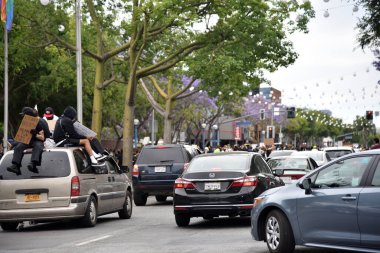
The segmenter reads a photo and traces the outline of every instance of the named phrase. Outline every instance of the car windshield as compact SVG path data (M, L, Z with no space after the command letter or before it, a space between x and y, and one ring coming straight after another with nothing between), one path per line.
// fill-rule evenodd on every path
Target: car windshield
M283 156L289 156L293 153L295 152L293 150L285 151L281 150L283 151L272 151L269 156L270 158L274 157Z
M309 170L307 160L304 158L284 158L282 159L272 159L268 161L268 163L269 167L273 170L278 169L288 169L305 170Z
M11 162L13 157L13 153L6 154L0 165L0 179L7 180L27 179L36 178L41 178L64 177L69 176L70 172L70 165L67 153L58 151L56 152L42 152L41 166L37 166L38 173L34 173L29 171L27 166L31 159L31 154L25 154L22 161L21 172L19 176L12 172L7 171L7 167L11 166Z
M328 156L329 160L332 160L338 158L347 154L349 154L353 152L349 150L328 150L327 152L326 150L327 158Z
M141 164L160 163L183 163L184 161L184 157L182 153L180 148L176 147L175 148L169 147L158 147L156 148L149 148L143 149L138 158L137 163Z
M248 156L244 155L226 155L224 156L207 156L194 158L190 164L186 172L193 172L214 171L244 171L248 169L248 160L249 162Z
M301 154L309 157L315 160L316 161L323 161L323 152L302 152Z

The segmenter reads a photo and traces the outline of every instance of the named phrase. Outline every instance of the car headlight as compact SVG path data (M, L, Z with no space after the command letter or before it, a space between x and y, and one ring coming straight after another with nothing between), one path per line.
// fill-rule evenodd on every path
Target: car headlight
M261 196L257 197L254 199L253 208L255 208L258 204L264 200L265 196Z

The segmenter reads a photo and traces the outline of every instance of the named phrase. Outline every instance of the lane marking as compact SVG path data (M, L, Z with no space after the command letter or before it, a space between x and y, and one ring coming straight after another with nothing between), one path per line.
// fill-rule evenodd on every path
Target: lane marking
M76 246L81 246L94 242L101 240L106 239L110 237L111 237L111 235L108 235L101 237L86 241L76 244Z

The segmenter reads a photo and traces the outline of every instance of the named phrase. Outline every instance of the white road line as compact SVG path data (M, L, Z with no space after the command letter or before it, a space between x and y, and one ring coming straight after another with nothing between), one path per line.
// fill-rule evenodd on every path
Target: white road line
M101 237L86 241L76 244L76 246L81 246L94 242L101 240L106 239L110 237L111 237L111 235L108 235Z

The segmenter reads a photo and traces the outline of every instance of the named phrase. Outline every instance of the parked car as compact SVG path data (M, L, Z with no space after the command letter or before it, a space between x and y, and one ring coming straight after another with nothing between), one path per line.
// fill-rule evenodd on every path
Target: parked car
M118 166L112 158L108 158L103 167L91 167L90 159L82 147L71 147L69 148L56 148L45 150L42 154L41 166L38 166L38 173L34 173L26 169L31 157L31 149L25 151L21 168L21 176L6 170L11 164L14 151L8 151L0 161L0 221L3 231L16 230L19 223L24 221L43 222L72 219L80 219L83 225L91 227L96 225L98 216L114 212L118 212L120 218L129 219L132 214L132 185L127 176Z
M151 195L155 196L157 201L162 202L166 201L167 197L173 195L173 186L174 182L182 173L184 169L193 157L193 156L182 144L164 144L166 145L150 146L144 146L141 151L134 166L132 174L132 180L134 188L134 203L138 206L144 206L147 201L147 197Z
M316 169L318 166L316 162L312 158L305 156L297 155L299 156L290 156L274 157L267 162L273 173L279 177L287 184L295 182L306 174L312 170Z
M251 233L254 239L260 241L266 241L269 251L279 253L291 253L297 245L365 252L379 252L380 246L380 221L379 217L380 209L380 149L358 153L354 153L337 159L309 173L297 183L288 185L284 187L268 190L255 199L254 207L251 214Z
M321 166L325 164L330 161L327 157L326 151L313 150L307 151L301 151L293 154L290 156L299 156L297 155L307 156L311 158L316 162L318 166Z
M326 154L328 161L330 161L340 157L348 154L355 153L355 152L352 147L347 147L343 146L341 147L327 147L322 150L326 153Z
M182 176L175 181L173 203L175 219L178 226L188 226L191 217L202 217L208 219L222 215L226 215L231 217L236 215L245 216L250 215L251 210L254 198L267 189L284 185L280 179L275 177L260 154L249 152L224 152L220 153L199 155L192 160L189 166L182 175Z

